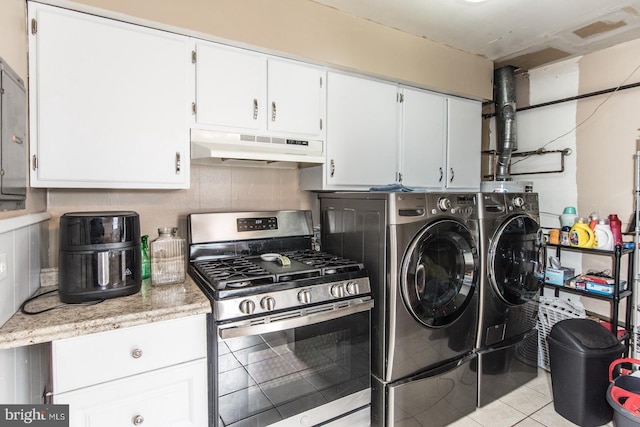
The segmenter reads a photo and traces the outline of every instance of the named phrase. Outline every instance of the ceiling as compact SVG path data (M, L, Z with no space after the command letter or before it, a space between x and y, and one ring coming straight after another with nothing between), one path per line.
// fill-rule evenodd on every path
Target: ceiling
M465 0L311 0L321 4L335 8L346 13L456 48L466 52L481 55L494 61L496 68L509 65L526 70L546 64L595 51L640 37L640 0L487 0L480 2L472 2Z

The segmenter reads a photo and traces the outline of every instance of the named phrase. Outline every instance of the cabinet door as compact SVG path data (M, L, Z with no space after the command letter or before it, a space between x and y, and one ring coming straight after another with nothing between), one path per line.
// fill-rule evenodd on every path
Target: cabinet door
M269 116L267 120L267 128L272 131L318 136L321 132L323 115L322 111L323 105L322 93L324 89L325 71L304 64L275 59L268 59L268 104Z
M37 31L29 33L30 115L30 143L32 158L31 185L37 187L150 188L189 188L189 140L188 136L189 110L189 49L188 38L170 33L29 2L29 16L37 22Z
M205 358L199 360L162 369L65 393L53 394L53 404L69 404L70 416L70 427L106 427L139 425L147 427L202 427L208 425L207 370ZM97 369L109 361L95 361Z
M266 60L264 56L250 51L207 42L196 42L196 58L196 120L198 124L257 130L266 119L267 114L266 103Z
M452 189L478 190L480 186L481 174L481 126L482 114L480 102L458 98L448 98L448 134L447 157L448 164L447 171L447 188Z
M409 88L403 89L400 165L403 184L409 186L434 188L439 189L444 185L444 178L446 135L446 98L441 95Z
M327 87L327 151L326 182L329 186L368 187L395 183L397 143L397 85L338 73L329 72Z

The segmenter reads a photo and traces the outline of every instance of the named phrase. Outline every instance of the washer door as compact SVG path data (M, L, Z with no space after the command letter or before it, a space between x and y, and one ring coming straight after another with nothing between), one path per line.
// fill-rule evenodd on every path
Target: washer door
M427 226L413 239L406 252L401 266L400 283L401 291L405 304L412 315L420 322L429 327L443 327L452 323L462 315L473 299L478 277L478 253L476 243L468 228L459 222L451 220L440 220Z
M542 230L534 219L528 216L521 215L510 218L502 224L495 234L489 250L488 273L489 282L498 296L508 304L515 305L522 305L536 298L543 283L544 277L544 243Z

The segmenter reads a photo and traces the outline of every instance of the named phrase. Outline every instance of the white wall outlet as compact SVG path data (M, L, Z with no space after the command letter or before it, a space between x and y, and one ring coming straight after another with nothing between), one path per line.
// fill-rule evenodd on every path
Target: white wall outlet
M2 280L6 278L8 274L7 255L6 253L0 253L0 280Z

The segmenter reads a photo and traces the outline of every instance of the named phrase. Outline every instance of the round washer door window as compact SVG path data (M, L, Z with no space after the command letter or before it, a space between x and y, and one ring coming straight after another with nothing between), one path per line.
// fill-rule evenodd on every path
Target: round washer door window
M429 327L442 327L450 324L460 317L473 299L478 277L478 253L476 243L468 229L461 223L451 220L441 220L427 226L415 237L407 250L401 266L400 285L404 301L409 310L418 321Z
M489 254L489 281L497 294L507 303L513 305L522 305L536 298L543 283L544 277L544 243L542 231L535 220L527 216L516 216L504 223L495 234L495 238L491 243Z

